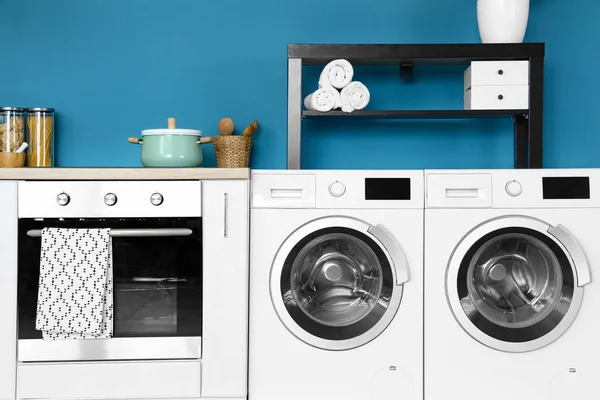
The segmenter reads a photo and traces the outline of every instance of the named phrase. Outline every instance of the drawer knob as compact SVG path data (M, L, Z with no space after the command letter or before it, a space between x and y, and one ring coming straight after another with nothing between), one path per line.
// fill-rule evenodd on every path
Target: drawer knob
M499 97L498 98L499 100L503 100L503 95L501 94L497 96Z
M503 75L503 70L501 69L497 71L499 72L498 73L499 75Z

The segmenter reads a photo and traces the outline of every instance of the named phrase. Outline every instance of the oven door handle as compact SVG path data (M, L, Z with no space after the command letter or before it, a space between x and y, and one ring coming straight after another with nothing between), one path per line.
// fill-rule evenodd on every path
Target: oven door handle
M113 229L109 232L111 237L178 237L189 236L194 232L188 228L158 228L156 229ZM26 236L33 237L41 237L41 230L29 230Z

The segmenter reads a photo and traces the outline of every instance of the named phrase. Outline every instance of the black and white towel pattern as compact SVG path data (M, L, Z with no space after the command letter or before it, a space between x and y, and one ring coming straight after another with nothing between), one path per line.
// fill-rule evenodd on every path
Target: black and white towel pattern
M44 340L71 339L89 339L110 338L113 334L113 282L112 259L112 242L109 229L85 229L43 228L42 235L39 287L36 322L36 329L42 331Z

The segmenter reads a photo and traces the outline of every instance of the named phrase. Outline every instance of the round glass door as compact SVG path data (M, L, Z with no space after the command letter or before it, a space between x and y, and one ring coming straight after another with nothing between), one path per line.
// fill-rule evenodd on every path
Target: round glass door
M336 226L324 226L323 221L317 221L300 229L287 239L275 260L271 276L271 294L277 313L288 329L300 339L314 346L330 350L342 350L360 346L375 338L389 325L399 306L402 293L402 285L396 285L395 272L388 251L376 237L368 232L369 225L352 219L338 218Z
M508 221L498 220L488 226L483 226L471 233L466 239L466 244L459 245L450 264L446 283L449 300L456 318L469 334L484 344L499 350L517 352L533 350L544 346L555 340L566 331L575 317L581 303L582 289L577 286L576 268L562 243L549 233L550 226L534 220L523 220L521 225L505 226Z

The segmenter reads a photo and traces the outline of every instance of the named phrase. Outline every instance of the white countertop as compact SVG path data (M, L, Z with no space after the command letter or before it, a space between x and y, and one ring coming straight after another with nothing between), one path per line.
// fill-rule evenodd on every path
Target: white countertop
M26 168L6 168L0 169L0 180L224 180L249 179L250 173L249 168L129 168Z

